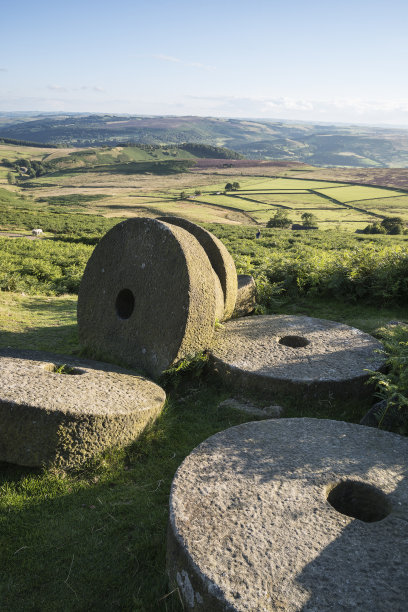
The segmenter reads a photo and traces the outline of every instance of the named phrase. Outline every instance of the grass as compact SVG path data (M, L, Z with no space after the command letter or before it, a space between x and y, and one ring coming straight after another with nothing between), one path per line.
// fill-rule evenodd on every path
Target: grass
M17 612L35 611L128 610L139 612L181 612L182 608L177 593L167 582L165 567L166 537L170 485L176 469L191 450L212 434L253 418L233 409L219 409L219 404L231 394L206 376L195 378L193 371L188 378L178 379L179 385L167 388L168 400L160 418L126 449L106 452L73 474L52 470L30 469L4 464L0 465L0 596L3 610ZM1 346L43 349L70 354L78 351L75 316L76 296L26 296L10 293L0 293ZM391 319L402 319L406 314L405 307L381 309L329 300L304 299L274 307L276 313L303 314L345 322L372 333ZM300 403L285 395L278 402L286 408L285 417L308 416L358 421L367 407L358 404L323 401L316 403Z
M400 196L407 195L403 192L366 186L348 186L326 189L323 186L315 188L320 192L333 198L345 203L350 202L355 202L361 200L368 200L380 198Z
M0 577L0 596L3 610L94 610L135 610L139 611L182 610L176 593L170 595L165 572L165 550L169 489L175 470L184 457L204 438L227 427L245 421L242 415L232 411L218 412L219 391L208 389L182 403L170 398L160 418L132 445L124 450L106 454L81 473L66 475L5 467L0 472L1 567L5 569Z
M28 181L24 191L37 199L48 199L50 206L64 207L74 212L80 208L85 212L101 214L107 216L127 216L179 214L197 222L266 223L278 208L284 207L294 211L291 215L294 222L299 222L302 212L313 211L322 230L341 224L347 232L362 229L373 220L371 215L397 214L408 220L408 200L404 193L397 190L368 186L352 185L339 182L290 178L260 178L228 175L229 181L237 180L241 187L239 191L216 195L217 190L223 192L227 180L219 181L219 175L209 173L205 175L194 172L172 176L160 176L125 174L116 174L112 171L127 172L133 163L139 164L144 162L122 161L121 155L127 155L129 160L137 152L130 147L128 151L117 149L107 152L82 151L64 155L62 159L82 160L90 158L95 164L105 160L105 171L93 165L90 172L84 167L61 168L59 172ZM181 205L175 202L183 190L192 195L197 187L203 192L197 198ZM351 212L346 213L344 203ZM332 209L333 213L328 214L327 209ZM158 206L159 197L163 199ZM54 165L59 160L54 158Z
M294 209L289 215L299 215L310 206L323 224L332 225L341 217L347 227L355 226L364 215L339 206L306 190L326 185L323 181L249 178L228 174L228 181L239 181L243 190L256 190L235 195L264 200L254 204L239 197L209 194L224 188L226 177L194 173L174 176L132 176L96 173L60 175L57 187L40 187L48 178L34 180L35 188L26 189L27 199L19 197L21 191L0 193L2 209L25 228L34 213L56 228L74 230L76 235L61 233L62 241L1 241L3 269L15 269L14 281L28 285L13 292L0 292L0 347L28 348L77 355L79 348L76 320L76 295L52 295L56 287L64 288L69 276L74 291L92 247L80 243L89 236L96 239L107 229L111 220L91 214L71 214L70 210L80 204L82 213L97 211L100 215L175 214L201 222L214 222L206 226L220 237L233 254L239 272L254 273L260 284L268 271L272 279L265 289L267 312L306 315L339 321L375 334L390 320L407 321L406 304L382 306L380 297L370 304L340 289L340 297L298 293L307 280L314 279L318 288L319 274L330 272L330 261L344 263L353 254L374 251L365 268L344 268L347 282L371 271L367 268L377 262L375 253L406 252L406 237L359 237L347 232L303 232L263 230L261 240L254 240L255 228L233 225L249 222L246 212L264 224L280 201ZM195 369L165 382L168 399L160 418L126 449L107 451L76 472L67 473L0 464L0 609L15 612L105 610L144 612L181 612L179 596L167 582L165 567L166 534L170 485L177 467L193 448L213 433L253 418L232 409L219 409L219 404L232 394L203 372L200 378ZM288 417L332 418L358 422L368 406L330 401L304 403L285 394L278 399ZM273 275L279 272L287 279L290 272L298 275L284 293L273 282ZM183 190L193 190L202 187L200 202L174 199ZM61 151L34 149L36 155L61 155ZM306 189L304 194L288 193L294 189ZM284 193L264 192L272 189L288 190ZM333 189L350 189L332 182ZM322 279L330 285L331 276Z
M79 351L76 320L76 309L77 297L72 295L52 296L30 296L0 291L0 348L6 348L11 347L21 349L46 350L58 353L73 353Z

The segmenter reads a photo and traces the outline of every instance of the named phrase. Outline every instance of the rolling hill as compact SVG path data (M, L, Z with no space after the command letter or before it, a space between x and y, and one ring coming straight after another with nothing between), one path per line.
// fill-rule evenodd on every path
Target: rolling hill
M187 116L183 117L150 117L115 115L50 114L23 116L3 113L0 117L0 137L31 142L84 147L127 143L157 145L179 145L183 143L199 143L232 149L251 159L267 159L299 161L318 166L332 166L378 168L383 167L408 167L408 130L352 125L331 125L300 123L288 123L269 120L252 120Z

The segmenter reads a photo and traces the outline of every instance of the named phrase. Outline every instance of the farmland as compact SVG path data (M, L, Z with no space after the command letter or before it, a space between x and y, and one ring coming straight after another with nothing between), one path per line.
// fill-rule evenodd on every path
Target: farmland
M389 167L408 167L407 147L408 133L405 129L371 127L354 125L330 125L306 123L288 123L269 120L246 120L188 116L182 117L159 117L108 115L50 115L18 117L3 112L0 118L0 137L45 143L52 143L64 146L113 146L124 142L141 143L152 145L189 143L228 147L251 159L300 161L317 166L324 165L374 168Z
M143 148L133 147L105 147L101 149L52 149L0 144L0 158L13 162L20 157L41 161L47 171L40 176L27 178L14 176L10 185L10 169L0 164L0 185L24 199L26 210L54 213L63 206L66 213L82 213L108 217L180 215L196 222L263 225L280 209L286 210L293 223L300 224L302 213L312 212L315 216L320 230L333 229L355 232L387 216L398 216L408 222L408 189L385 187L311 178L314 171L308 166L307 177L294 176L293 166L274 166L275 176L253 176L242 166L240 172L206 166L205 172L192 166L187 173L185 166L175 167L170 164L194 163L194 157L190 152L174 147ZM225 192L225 184L232 180L239 182L239 190ZM257 168L258 172L265 171L262 166Z
M50 163L45 174L35 177L21 176L7 165L0 165L0 347L46 350L64 354L84 354L77 337L76 308L78 290L86 262L101 237L121 219L136 216L179 215L203 224L223 241L235 261L237 272L254 275L257 286L258 314L300 314L343 322L385 339L392 358L381 396L397 392L404 402L408 394L408 382L403 379L408 333L405 325L389 327L388 321L407 322L408 278L408 235L360 235L354 232L369 223L398 213L408 223L408 194L401 184L384 186L350 183L344 175L312 176L319 169L295 170L292 165L222 168L218 162L169 174L154 174L137 164L167 161L147 158L144 151L127 149L125 160L120 147L95 151L0 145L0 157L10 161L23 158ZM165 567L169 488L176 469L194 447L213 433L255 418L219 404L231 394L208 374L205 357L201 356L164 375L161 381L169 397L160 418L126 449L111 449L73 473L0 465L0 597L3 609L19 612L62 609L72 612L80 610L133 610L137 612L182 612L176 587L168 584ZM279 400L287 417L327 418L358 422L371 404L335 401L304 402L283 393ZM264 227L275 211L284 211L297 224L305 211L317 216L319 230L303 231ZM31 238L32 227L42 227L43 238ZM239 182L239 189L225 190L226 182ZM254 239L258 228L262 237Z

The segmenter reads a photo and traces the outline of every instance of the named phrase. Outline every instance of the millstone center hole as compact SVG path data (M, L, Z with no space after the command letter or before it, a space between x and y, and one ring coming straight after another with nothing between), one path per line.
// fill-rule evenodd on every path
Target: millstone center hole
M135 299L133 293L128 289L122 289L118 294L116 299L115 306L117 315L122 319L127 319L131 316L134 309L135 303Z
M46 369L52 373L68 375L81 375L85 373L83 370L70 366L66 364L51 364L50 366L46 368Z
M374 522L382 520L391 512L392 506L386 495L382 491L371 485L353 480L344 480L330 489L327 499L331 506L341 513L348 516L353 517L365 522Z
M294 335L286 335L288 336L281 337L278 342L283 345L286 346L293 348L299 348L307 346L310 342L310 341L303 337Z

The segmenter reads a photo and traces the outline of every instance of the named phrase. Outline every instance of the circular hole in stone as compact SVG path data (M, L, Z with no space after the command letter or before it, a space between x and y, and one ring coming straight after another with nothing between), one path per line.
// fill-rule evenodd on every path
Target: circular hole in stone
M84 371L66 364L49 364L51 365L45 369L49 371L49 372L54 373L68 375L81 375L85 373Z
M365 522L374 522L382 520L391 512L392 506L386 495L382 491L371 485L357 481L349 480L345 480L331 487L327 497L327 500L333 508L342 514L355 518Z
M306 338L299 336L293 335L289 335L283 337L278 340L279 344L293 348L299 348L307 346L307 345L311 343Z
M115 306L117 315L122 319L128 319L131 315L134 309L135 299L133 293L128 289L122 289L118 294L116 299Z

